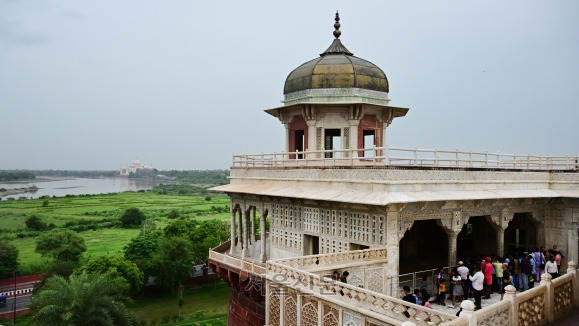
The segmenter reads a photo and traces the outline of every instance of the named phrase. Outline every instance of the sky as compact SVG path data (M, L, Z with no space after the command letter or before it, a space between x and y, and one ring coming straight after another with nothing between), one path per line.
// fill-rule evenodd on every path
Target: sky
M161 170L229 169L233 154L281 152L285 147L285 127L263 110L282 105L284 80L294 68L318 56L331 44L335 11L340 11L341 41L354 55L374 63L385 71L390 84L390 105L411 108L406 117L395 119L386 131L389 146L558 155L579 155L579 80L579 1L447 1L196 1L104 0L94 1L0 0L0 169L116 170L135 159Z

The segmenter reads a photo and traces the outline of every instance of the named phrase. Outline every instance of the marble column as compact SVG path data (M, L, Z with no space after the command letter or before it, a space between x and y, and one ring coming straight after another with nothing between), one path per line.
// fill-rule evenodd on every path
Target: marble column
M249 237L250 229L250 214L251 210L249 207L245 212L245 217L246 221L245 228L245 236L243 237L244 243L244 245L242 253L242 258L246 258L249 257L249 241L250 235Z
M231 214L230 239L230 253L231 255L235 255L237 253L235 239L236 235L235 233L236 229L236 223L235 219L236 209L231 210Z
M457 237L460 232L460 230L449 230L451 231L447 231L448 239L448 265L446 266L455 266L457 263Z
M306 119L307 128L308 128L307 142L308 146L307 151L315 151L320 149L318 148L317 147L316 126L316 121L314 120L310 120ZM315 159L317 154L307 154L306 158L311 159Z
M506 229L501 226L495 228L496 232L496 247L497 253L500 257L504 257L505 252L504 251L504 234L505 230Z
M251 216L250 214L251 224L251 232L250 230L251 237L250 239L251 243L255 243L256 241L255 235L256 231L256 227L255 223L256 217L256 207L254 206L250 208Z
M238 209L239 219L238 231L237 244L237 250L240 251L243 249L243 238L244 240L243 231L243 217L242 210L240 209Z
M402 227L398 220L399 212L387 212L386 217L386 249L387 253L386 288L386 295L395 296L397 297L398 293L398 287L399 279L398 281L399 269L399 232L402 233Z
M266 248L266 220L268 213L267 209L266 211L261 214L260 221L260 241L261 239L260 248L260 261L264 263L265 263L267 259Z

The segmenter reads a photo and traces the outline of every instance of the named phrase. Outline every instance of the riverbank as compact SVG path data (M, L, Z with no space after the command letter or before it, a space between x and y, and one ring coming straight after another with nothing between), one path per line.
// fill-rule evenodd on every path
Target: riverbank
M20 188L11 188L13 189L0 188L0 197L28 193L33 193L37 192L39 188L36 185L28 187Z

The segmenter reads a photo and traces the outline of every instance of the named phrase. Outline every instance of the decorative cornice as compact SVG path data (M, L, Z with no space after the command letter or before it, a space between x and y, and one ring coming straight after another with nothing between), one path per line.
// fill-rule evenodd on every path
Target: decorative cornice
M285 95L283 102L285 106L303 103L318 103L322 104L329 103L363 103L379 105L387 105L390 101L388 98L388 93L358 88L322 88L320 89L309 89L290 93Z

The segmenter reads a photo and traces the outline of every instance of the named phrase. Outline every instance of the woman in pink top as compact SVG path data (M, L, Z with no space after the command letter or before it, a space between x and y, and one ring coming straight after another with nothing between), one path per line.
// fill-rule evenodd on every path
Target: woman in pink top
M556 251L555 254L555 262L557 266L559 271L561 270L561 264L562 256L560 251Z
M486 263L483 270L485 287L485 295L484 299L490 299L491 290L492 284L492 274L493 266L490 262L490 257L486 257L485 260Z
M422 298L421 299L421 305L427 308L431 308L431 306L429 302L430 296L426 291L427 290L423 290L421 294ZM425 321L429 321L430 319L430 315L429 313L425 313L427 314ZM421 311L419 310L417 310L417 315L420 315Z

